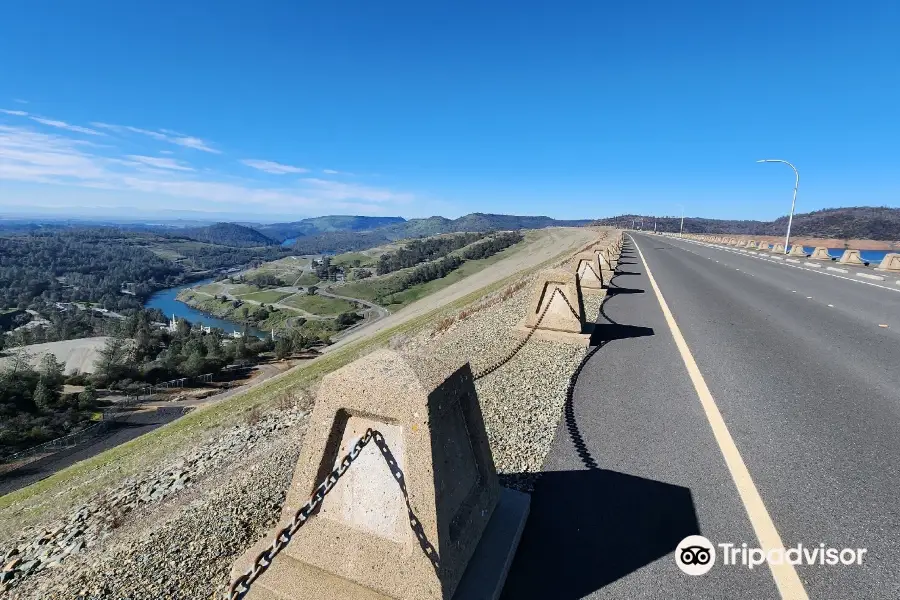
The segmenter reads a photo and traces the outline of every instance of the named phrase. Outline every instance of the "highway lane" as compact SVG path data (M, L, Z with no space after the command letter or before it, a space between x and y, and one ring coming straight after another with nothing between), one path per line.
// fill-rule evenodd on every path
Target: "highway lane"
M900 294L685 241L639 234L634 236L762 500L765 512L786 546L868 548L862 566L797 566L796 571L809 598L897 598L900 526L898 459L900 450ZM768 569L718 566L702 577L688 577L675 568L671 538L692 528L686 504L693 504L696 528L714 542L759 545L752 523L689 376L633 242L613 283L625 289L607 299L599 327L610 339L589 358L575 385L573 399L546 462L547 474L534 491L532 512L504 597L539 597L540 579L533 575L543 562L545 577L559 573L576 577L577 585L564 586L556 597L662 598L667 597L782 598ZM597 466L611 484L584 488L592 493L589 502L565 497L552 482L570 480ZM590 547L594 556L587 559L565 547L574 540L584 546L584 536L620 546L637 559L613 564L598 543ZM646 528L654 497L661 512L681 503L682 510L664 520L681 524L667 533L661 523ZM622 511L623 497L634 510Z

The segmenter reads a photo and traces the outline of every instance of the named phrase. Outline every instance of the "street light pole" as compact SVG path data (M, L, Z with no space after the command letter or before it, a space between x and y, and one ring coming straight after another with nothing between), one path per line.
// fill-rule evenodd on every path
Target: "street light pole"
M788 254L789 243L790 235L795 208L797 192L799 184L799 174L796 168L790 163L784 160L778 159L762 159L755 162L762 163L766 162L771 163L783 163L791 167L795 173L795 186L794 186L792 203L784 246L784 253Z
M680 237L683 237L684 214L684 205L679 205L681 208L681 218L680 233Z

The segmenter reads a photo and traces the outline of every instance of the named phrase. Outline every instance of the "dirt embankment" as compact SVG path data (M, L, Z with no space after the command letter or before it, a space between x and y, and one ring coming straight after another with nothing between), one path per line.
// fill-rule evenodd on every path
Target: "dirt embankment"
M539 237L514 254L456 283L427 296L382 319L343 338L328 348L329 351L353 341L427 313L517 272L540 264L566 251L575 251L597 237L597 231L587 228L549 228L544 230L539 230Z

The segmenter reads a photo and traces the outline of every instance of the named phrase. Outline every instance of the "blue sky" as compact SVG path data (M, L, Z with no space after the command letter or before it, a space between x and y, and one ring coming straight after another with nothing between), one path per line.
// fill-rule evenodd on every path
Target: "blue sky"
M679 2L225 2L36 2L5 4L0 27L0 211L125 216L158 215L283 220L323 214L353 214L454 217L474 211L590 218L626 212L691 215L727 218L773 219L789 211L793 175L786 166L755 164L760 157L791 160L801 171L798 212L843 205L900 205L900 76L900 2L789 2L785 3Z

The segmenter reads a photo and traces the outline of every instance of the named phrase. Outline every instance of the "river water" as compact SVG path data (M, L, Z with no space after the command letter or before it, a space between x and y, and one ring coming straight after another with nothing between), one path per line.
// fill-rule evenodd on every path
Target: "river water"
M863 261L867 261L874 265L880 264L880 262L884 259L885 255L892 251L886 250L860 250L860 256ZM840 258L844 252L844 248L828 248L829 255L833 257ZM804 250L810 255L816 249L813 247L808 247L804 246Z
M199 286L214 282L213 278L193 282L154 293L145 304L145 308L156 308L160 310L170 319L173 315L177 318L185 319L193 324L197 323L221 329L227 333L243 330L243 325L215 317L193 308L186 304L175 299L179 292L187 288ZM266 334L254 328L249 328L249 334L264 338Z

